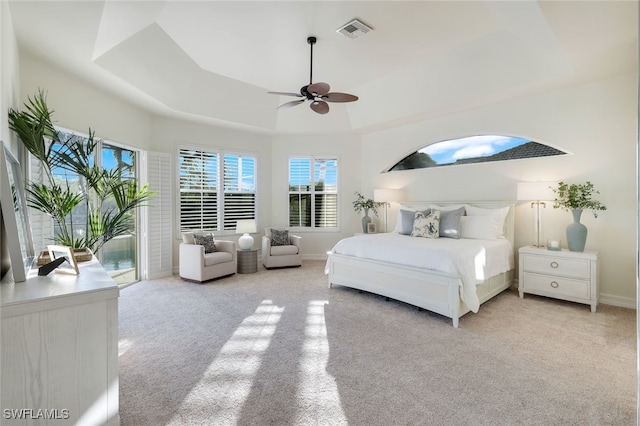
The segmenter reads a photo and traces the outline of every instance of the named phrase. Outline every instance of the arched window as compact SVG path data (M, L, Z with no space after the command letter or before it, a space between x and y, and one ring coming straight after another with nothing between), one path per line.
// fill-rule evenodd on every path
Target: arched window
M492 135L481 135L442 141L428 145L408 155L385 171L393 171L480 163L540 157L564 155L568 153L553 147L537 142L526 139L515 137Z

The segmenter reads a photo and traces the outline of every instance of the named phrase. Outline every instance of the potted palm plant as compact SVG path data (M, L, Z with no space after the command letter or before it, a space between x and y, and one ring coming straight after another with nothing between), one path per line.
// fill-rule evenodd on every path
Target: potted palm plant
M583 252L586 243L587 231L586 225L579 223L583 210L590 210L596 219L598 216L598 211L602 211L606 210L606 206L598 200L593 199L593 194L599 194L592 183L588 181L583 184L569 184L559 181L557 188L551 188L556 195L554 202L554 208L563 208L572 212L573 218L573 222L567 226L566 232L569 251Z
M25 102L23 111L9 110L9 126L18 136L22 144L40 163L44 172L43 182L26 181L27 202L29 206L52 217L56 225L53 240L54 244L68 246L78 251L88 249L95 253L107 242L115 237L133 234L133 219L136 208L143 205L153 194L146 184L140 187L134 179L128 179L121 164L109 170L96 166L93 157L97 142L93 131L89 128L89 137L82 143L77 138L56 130L51 117L53 111L48 108L44 91L39 90L37 94ZM76 232L79 227L74 221L73 210L82 204L86 209L86 215L80 227L82 231ZM78 177L72 186L68 179L61 179L58 175L65 172Z

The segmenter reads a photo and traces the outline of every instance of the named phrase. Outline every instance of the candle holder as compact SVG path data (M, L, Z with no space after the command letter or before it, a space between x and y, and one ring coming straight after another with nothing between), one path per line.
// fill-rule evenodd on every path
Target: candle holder
M560 240L552 239L548 239L547 242L547 249L553 251L560 251L561 249L561 242Z

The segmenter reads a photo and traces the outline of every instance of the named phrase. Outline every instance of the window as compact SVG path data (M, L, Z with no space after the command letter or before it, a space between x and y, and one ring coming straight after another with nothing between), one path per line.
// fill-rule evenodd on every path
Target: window
M294 227L327 228L338 228L338 161L334 158L299 157L289 159L289 226Z
M566 155L566 152L541 143L525 139L514 137L491 135L482 135L443 141L428 145L410 154L387 170L388 171L404 170L457 165L541 157L560 155Z
M256 219L256 158L251 156L180 148L179 153L179 189L180 209L179 216L180 224L179 229L183 231L204 229L211 230L235 230L236 221L240 219Z

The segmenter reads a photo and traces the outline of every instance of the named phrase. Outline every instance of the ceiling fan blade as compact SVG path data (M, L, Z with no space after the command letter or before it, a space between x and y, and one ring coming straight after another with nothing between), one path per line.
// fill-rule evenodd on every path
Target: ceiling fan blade
M266 93L273 94L289 96L301 97L303 96L299 93L285 92L268 92Z
M313 94L314 93L318 95L319 96L323 96L327 94L329 92L330 88L329 84L321 82L317 83L315 83L308 86L307 89L308 92Z
M329 106L326 102L322 101L314 101L310 104L310 108L317 113L321 114L325 114L329 112Z
M327 93L327 94L323 96L322 95L322 99L327 102L351 102L356 101L359 99L357 96L345 93L336 92Z
M287 108L295 106L300 104L304 102L307 99L299 99L301 100L296 100L288 102L285 103L279 106L278 109L283 108Z

